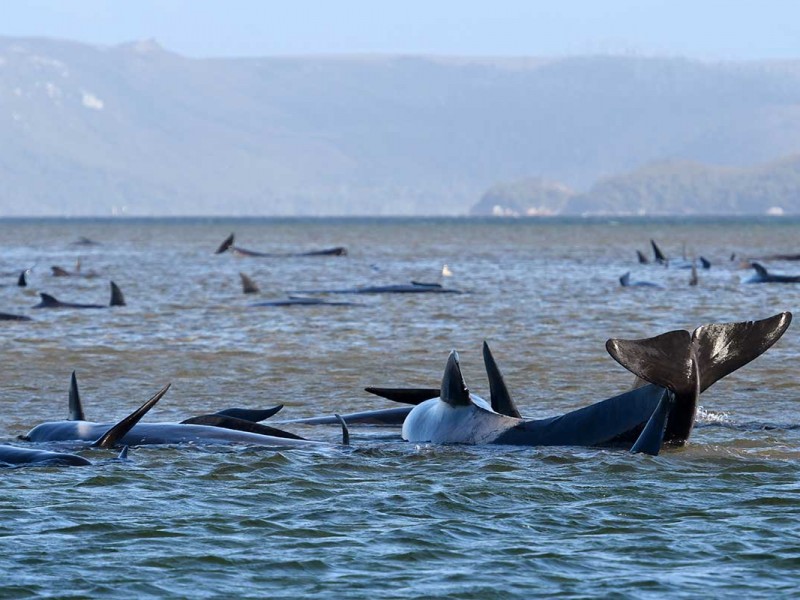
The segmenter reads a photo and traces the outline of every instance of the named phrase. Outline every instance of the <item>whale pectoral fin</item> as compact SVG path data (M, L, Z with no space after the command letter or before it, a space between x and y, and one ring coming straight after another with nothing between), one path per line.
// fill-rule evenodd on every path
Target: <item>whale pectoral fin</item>
M373 387L371 386L363 388L368 392L393 401L406 404L416 405L430 399L440 397L440 389L436 388L389 388Z
M79 393L75 371L73 371L71 377L69 392L69 420L74 421L86 421Z
M340 424L342 428L342 445L348 446L350 443L350 439L349 430L347 424L345 420L342 416L338 414L334 414L334 416Z
M215 254L223 253L229 249L233 245L234 241L234 233L231 233L222 243L215 252Z
M663 394L646 425L631 449L630 453L644 453L654 456L658 455L662 446L668 417L674 403L674 396L672 392L664 390Z
M261 422L273 416L283 409L285 405L281 404L267 409L252 409L232 408L216 412L215 415L234 417L235 418L253 422Z
M758 357L780 339L791 323L792 314L787 311L762 320L720 324L711 324L699 327L692 333L692 345L698 364L700 379L700 392L704 391L717 381Z
M609 339L606 343L606 349L615 360L638 377L656 385L670 389L677 393L688 393L693 389L691 339L689 332L682 330L677 330L651 338L636 340Z
M490 387L490 402L493 410L498 413L504 415L521 419L521 415L510 395L501 372L486 341L483 341L483 356Z
M94 447L105 448L113 448L141 419L163 396L172 385L169 383L132 413L116 424L91 445Z
M111 292L111 296L109 306L125 306L126 304L124 297L119 287L112 281L110 283Z
M268 426L255 422L234 417L217 414L210 414L208 415L202 415L184 420L182 424L204 425L276 437L292 439L303 440L304 438L292 433L273 427Z

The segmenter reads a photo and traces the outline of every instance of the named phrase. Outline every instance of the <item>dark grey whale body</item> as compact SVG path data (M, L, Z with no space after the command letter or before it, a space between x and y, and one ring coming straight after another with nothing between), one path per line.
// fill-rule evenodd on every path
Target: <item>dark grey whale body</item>
M119 443L131 446L172 444L221 445L238 444L279 448L296 447L332 447L331 443L308 440L282 430L260 424L255 420L263 420L279 411L283 405L265 410L228 409L217 413L190 418L180 423L136 423L119 439ZM31 442L93 441L109 428L109 424L86 421L77 386L76 378L73 372L70 386L69 409L70 420L41 423L19 438ZM338 420L343 429L343 438L346 434L346 423Z
M682 445L688 440L694 423L699 394L717 381L760 355L779 339L791 322L791 313L785 312L761 321L704 325L691 332L681 330L642 340L608 340L606 347L612 357L647 383L627 392L566 414L546 419L527 419L503 413L470 393L462 377L457 354L453 350L448 360L438 397L425 400L411 409L403 424L402 435L406 441L440 443L539 445L571 445L626 448L632 451L657 455L663 444ZM489 351L487 364L493 396L505 395L510 398L498 370L488 369L494 362ZM405 390L407 397L417 400L432 390ZM504 411L511 413L513 404Z
M126 305L123 294L117 285L112 281L110 282L111 292L109 305L89 304L66 302L60 301L53 296L45 293L40 293L41 300L39 304L32 307L36 309L55 309L62 308L85 309L96 309Z
M373 286L366 286L350 288L330 289L295 290L291 293L304 294L459 294L463 293L461 290L446 288L437 283L425 283L413 281L407 284L397 284Z
M322 256L347 256L347 249L341 246L303 252L281 253L272 253L249 250L234 245L234 234L232 233L223 242L214 253L219 254L229 251L239 256L277 258L305 257Z
M745 283L796 283L800 282L800 275L794 276L769 273L765 267L759 263L753 262L751 265L755 271L755 274L750 278L745 281Z
M50 466L86 466L92 464L89 460L79 455L38 448L24 448L7 444L0 444L0 465L15 466L29 465ZM122 443L127 434L154 405L158 402L169 389L169 383L158 392L130 414L117 423L102 429L96 437L88 438L82 441L92 442L90 447L101 448L112 448ZM126 444L119 457L124 458L128 452ZM29 441L24 435L19 438Z
M0 312L0 321L29 321L33 320L30 317L23 315L8 313L4 313Z

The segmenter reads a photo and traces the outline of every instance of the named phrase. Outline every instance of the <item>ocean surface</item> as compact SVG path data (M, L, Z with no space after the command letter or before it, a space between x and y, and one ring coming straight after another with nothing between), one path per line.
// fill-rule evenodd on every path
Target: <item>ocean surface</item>
M800 309L800 284L745 284L754 271L740 266L740 258L800 252L800 219L596 219L238 219L0 220L0 311L31 316L32 322L0 322L0 441L11 442L40 422L66 418L69 377L76 371L88 420L116 421L171 381L172 388L145 420L171 421L233 407L286 406L273 420L393 406L363 390L367 385L437 387L450 349L458 349L467 384L480 395L489 394L480 347L487 340L524 415L544 418L619 394L634 378L607 355L604 344L610 337L641 338L709 323L749 320ZM285 426L306 438L334 442L322 450L181 446L131 448L127 461L108 450L80 450L93 466L0 469L0 598L454 598L611 597L627 598L790 597L800 595L800 323L795 323L771 350L703 393L697 425L687 446L652 457L604 449L435 446L402 442L397 429L351 426L351 446L341 447L339 427ZM351 296L358 306L253 307L253 301L284 298L289 290L403 283L411 280L437 282L469 293ZM346 257L251 258L213 252L231 231L242 248L287 253L343 245L350 251ZM636 249L652 257L651 238L672 258L703 256L713 263L692 287L689 270L637 264ZM128 306L93 310L33 310L41 291L70 302L108 303L110 279L120 285ZM52 277L53 264L74 271L77 262L98 277ZM626 272L664 287L622 287L617 279ZM800 262L769 261L769 271L800 275ZM251 277L263 290L257 297L243 295L238 273ZM13 285L22 268L32 268L27 289ZM82 235L100 244L75 245Z

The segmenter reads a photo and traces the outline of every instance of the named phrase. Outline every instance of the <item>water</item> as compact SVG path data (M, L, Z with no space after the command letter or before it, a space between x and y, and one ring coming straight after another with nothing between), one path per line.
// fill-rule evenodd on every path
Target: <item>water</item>
M450 348L458 348L467 382L477 393L487 393L480 343L488 339L523 414L543 418L618 393L633 379L605 353L608 337L637 338L711 322L755 319L798 308L800 285L742 285L750 274L729 257L796 251L800 220L734 220L206 220L0 220L0 283L14 283L16 270L34 265L29 288L0 287L0 311L27 314L35 321L2 324L0 440L9 441L41 421L65 418L69 375L76 369L88 419L115 421L170 381L174 387L146 419L168 421L233 406L264 407L283 402L285 418L391 406L361 391L365 385L437 387ZM796 369L800 343L795 323L774 348L703 394L700 420L687 447L654 458L601 449L419 446L399 441L393 429L352 429L352 447L313 451L186 447L134 447L127 462L115 461L113 451L82 451L93 467L4 469L0 473L0 597L79 597L466 598L551 596L596 597L788 596L800 592L800 439ZM471 294L355 297L363 306L255 308L242 293L238 273L243 271L261 286L260 301L295 289L438 280L443 263L455 273L443 283ZM701 254L715 263L695 287L688 287L689 272L636 264L636 248L648 252L651 237L670 255ZM351 254L343 258L256 259L212 254L231 230L244 248L277 252L345 245ZM109 278L121 287L129 305L111 310L35 311L38 290L68 301L107 303ZM77 259L102 276L92 279L50 277L51 264L73 269ZM617 279L629 269L633 278L660 282L666 289L620 288ZM293 427L305 437L337 441L338 428ZM798 273L800 264L769 263L774 272ZM103 242L93 248L72 245L79 235Z

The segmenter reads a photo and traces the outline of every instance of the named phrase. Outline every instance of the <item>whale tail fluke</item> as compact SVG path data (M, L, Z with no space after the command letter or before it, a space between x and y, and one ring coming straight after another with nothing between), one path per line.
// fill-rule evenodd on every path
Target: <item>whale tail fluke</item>
M790 312L784 312L762 320L705 325L696 329L692 334L683 330L672 331L652 338L637 340L609 339L606 345L609 354L619 363L638 377L658 386L664 387L675 393L675 402L668 419L665 441L683 443L688 437L693 426L698 396L717 381L758 357L776 342L788 328L792 317Z
M483 356L490 387L490 400L492 408L497 413L508 416L518 418L522 417L514 402L506 385L501 372L486 341L483 341Z
M215 254L219 254L223 253L229 249L230 249L234 242L234 233L231 233L221 244L215 252Z
M91 445L95 447L107 449L114 447L168 391L171 385L169 382L158 392L144 403L132 413L113 426L96 441Z

